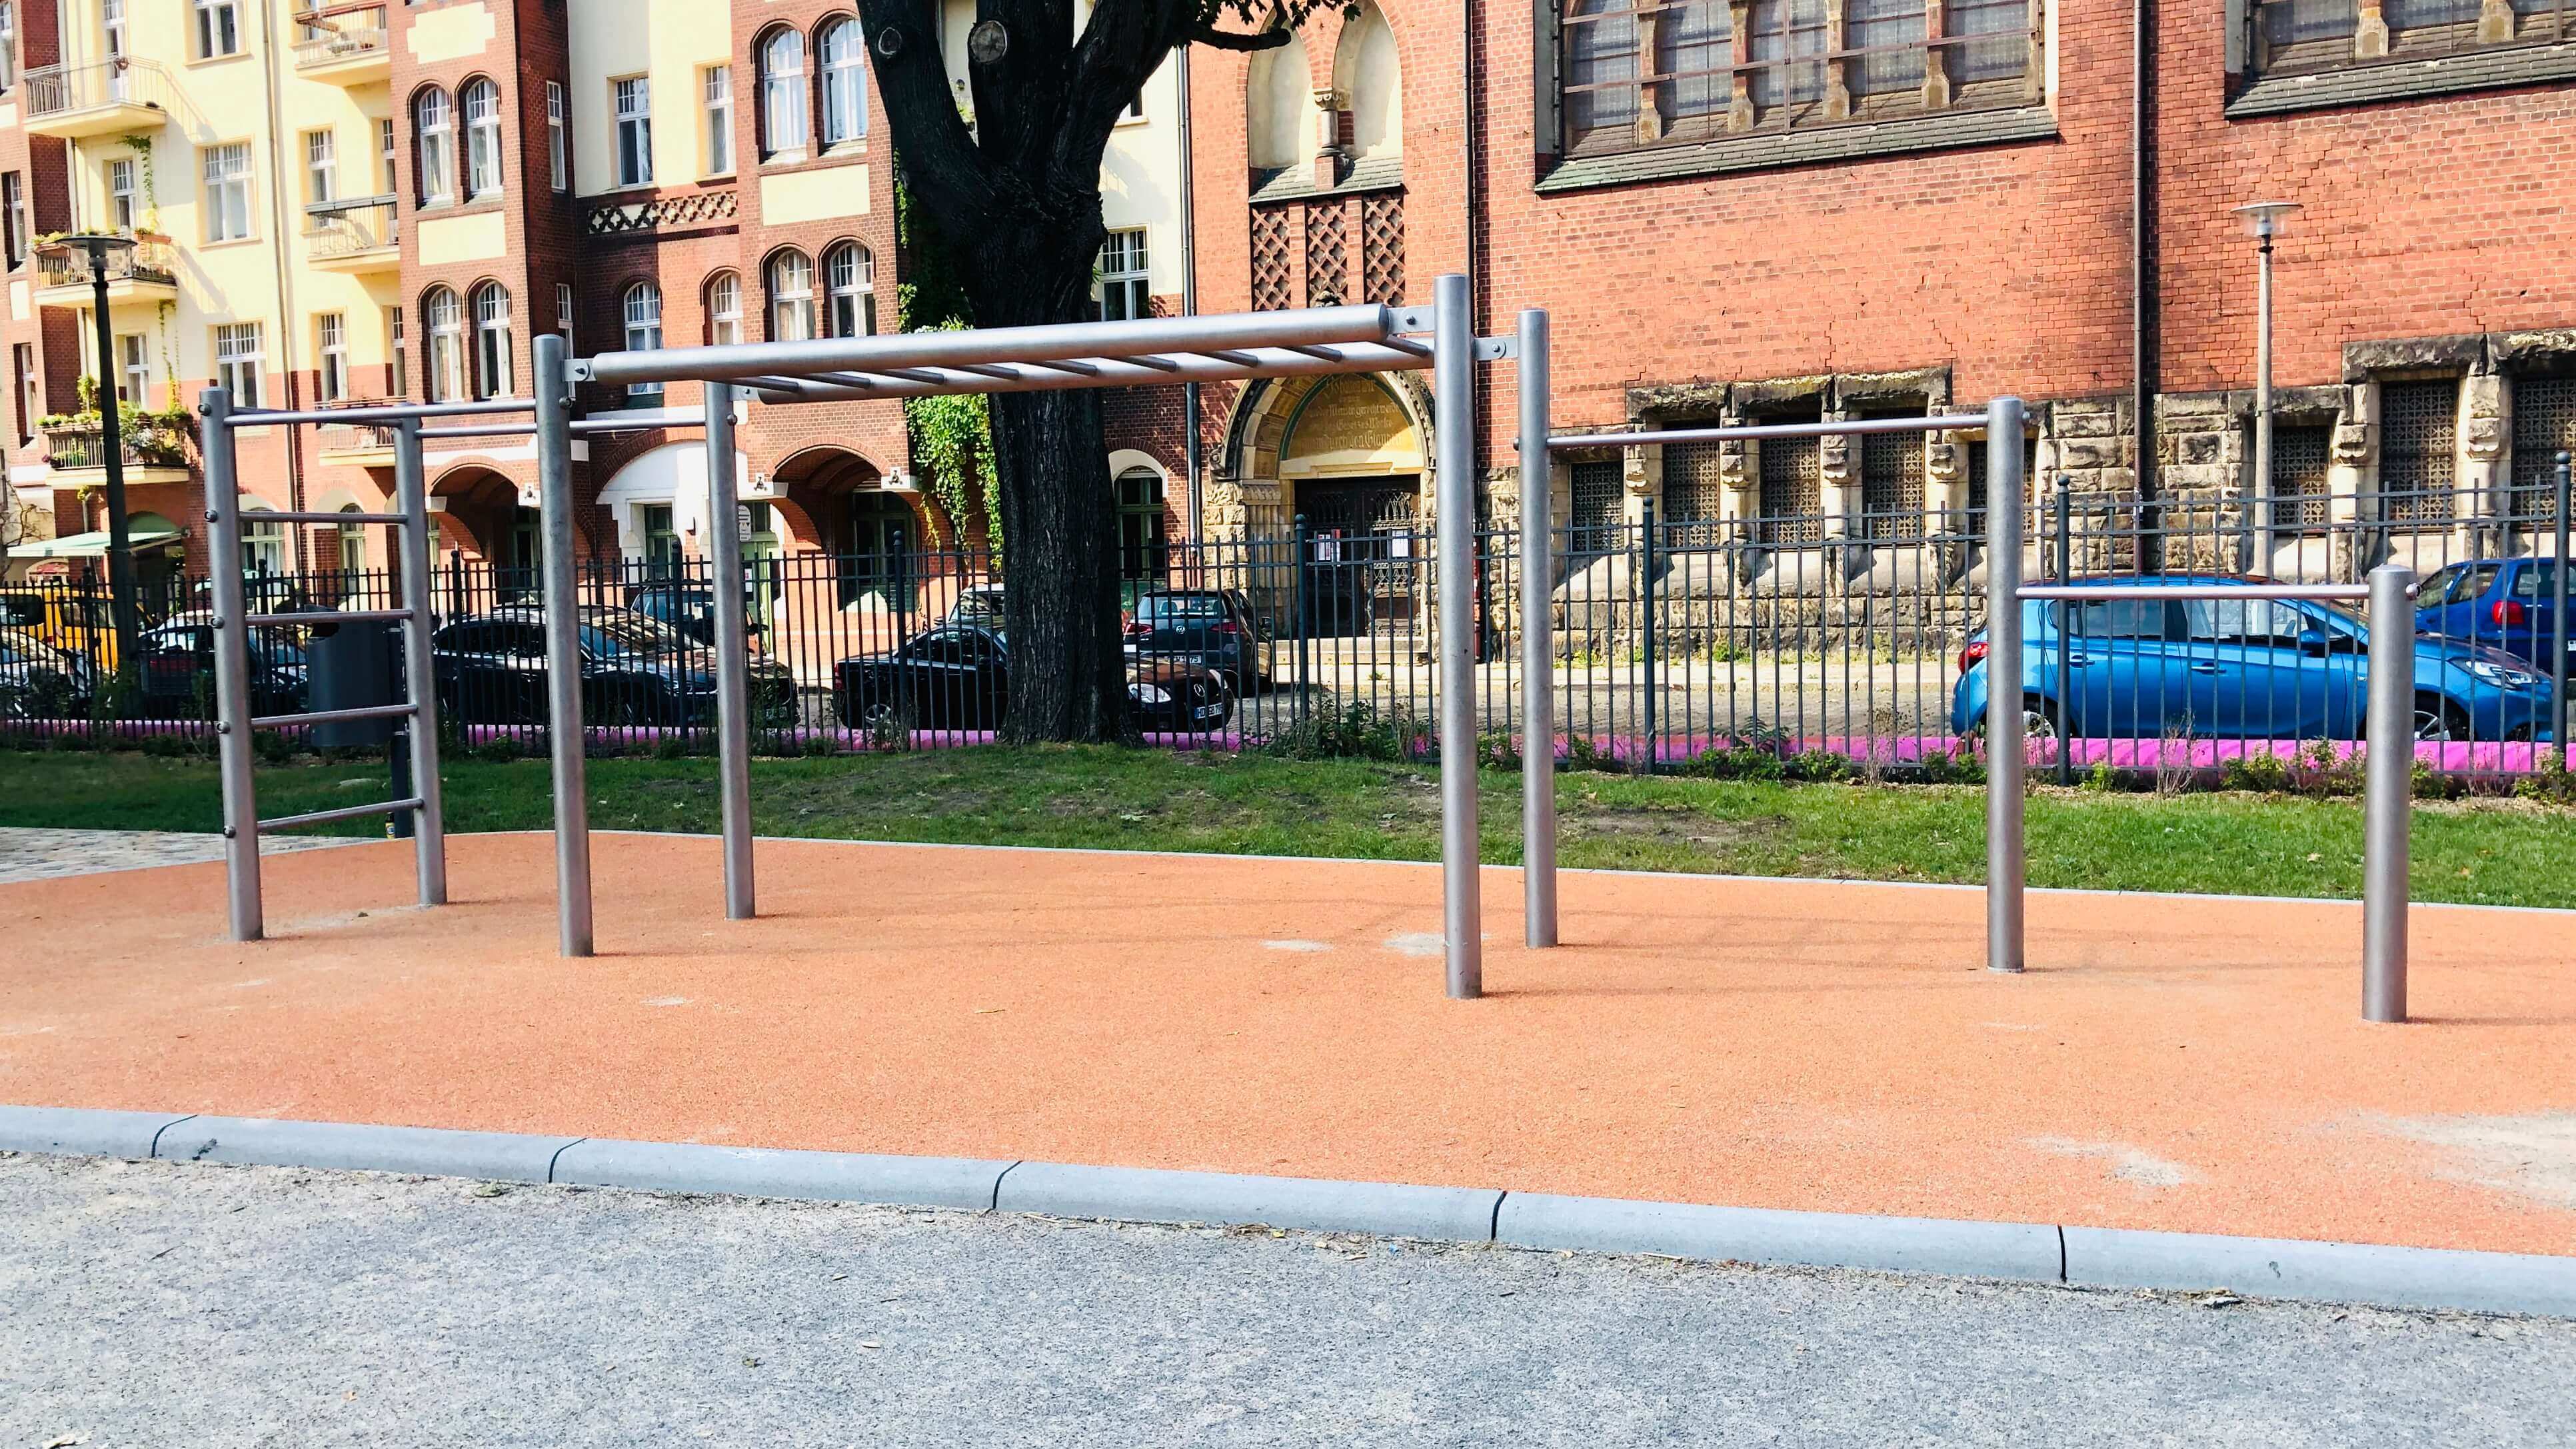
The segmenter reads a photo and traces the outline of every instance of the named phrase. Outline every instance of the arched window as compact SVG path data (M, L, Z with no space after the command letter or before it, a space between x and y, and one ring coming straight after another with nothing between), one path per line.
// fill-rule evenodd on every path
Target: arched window
M500 100L497 88L488 78L469 81L458 95L466 133L466 195L470 198L496 194L501 190L503 173Z
M507 397L514 389L514 376L510 297L499 283L486 283L472 293L475 339L475 377L477 398Z
M423 206L449 203L454 200L454 120L450 99L444 91L434 88L423 91L415 101L415 143L420 201Z
M464 340L463 311L456 293L445 286L433 288L423 299L423 314L427 327L429 348L424 382L428 402L459 401L465 397Z
M768 265L767 288L770 299L770 341L803 341L816 336L816 310L813 283L813 264L805 254L790 249L777 254Z
M866 61L858 20L845 17L828 21L818 35L817 50L821 75L822 113L822 137L825 147L861 140L866 132Z
M1398 156L1402 150L1402 110L1400 68L1395 38L1381 11L1373 4L1364 4L1345 24L1335 52L1335 87L1350 105L1350 155L1356 160ZM1723 0L1717 0L1716 9L1725 11Z
M876 331L872 254L858 243L842 243L825 254L828 336L851 337L871 335Z
M743 342L741 284L738 276L730 271L716 273L707 284L706 295L707 341L714 345L729 345Z
M804 41L800 32L782 27L765 40L760 50L761 142L764 156L803 152L810 133Z
M626 290L623 301L624 347L630 351L658 350L662 345L662 298L658 284L642 280ZM664 391L660 382L629 383L629 399L659 399Z

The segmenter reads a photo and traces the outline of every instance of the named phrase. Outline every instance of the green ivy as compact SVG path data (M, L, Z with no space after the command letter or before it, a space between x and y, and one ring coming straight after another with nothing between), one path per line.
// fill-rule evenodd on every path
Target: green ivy
M1004 543L987 396L972 394L905 399L903 404L915 466L958 530L979 511L985 518L992 547L998 556ZM971 311L952 254L910 198L899 177L895 195L899 239L904 249L908 279L897 287L898 325L903 331L965 330L971 323Z

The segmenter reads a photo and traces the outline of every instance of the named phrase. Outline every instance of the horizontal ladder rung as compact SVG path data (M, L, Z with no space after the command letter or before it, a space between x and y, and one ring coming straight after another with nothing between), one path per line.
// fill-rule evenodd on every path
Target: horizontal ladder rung
M405 621L414 617L410 608L371 610L319 610L290 613L255 613L245 616L248 624L254 626L279 626L317 627L358 622L386 622Z
M242 514L245 521L296 523L301 524L371 524L402 525L412 521L408 515L396 513L328 512L313 511L291 512L256 510Z
M420 809L423 802L420 797L412 796L399 799L337 808L259 821L258 828L261 833L369 815Z
M2151 600L2284 600L2291 599L2367 601L2370 589L2364 584L2133 584L2127 585L2031 584L2020 587L2016 596L2024 600L2062 601Z
M395 705L373 706L255 717L251 722L253 728L270 728L294 725L311 725L406 717L415 714L418 708L415 704L406 703Z

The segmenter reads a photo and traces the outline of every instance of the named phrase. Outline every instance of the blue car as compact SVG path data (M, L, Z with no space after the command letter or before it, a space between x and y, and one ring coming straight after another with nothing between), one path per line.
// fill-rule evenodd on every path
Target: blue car
M2172 732L2206 738L2358 738L2365 718L2368 622L2340 604L2312 600L2115 598L2074 602L2028 601L2023 604L2025 721L2034 738L2069 730L2079 737L2156 738ZM2521 658L2462 639L2417 637L2415 731L2418 739L2496 741L2550 739L2551 683ZM1983 725L1988 695L1985 635L1980 631L1961 653L1951 715L1952 730L1965 735ZM2256 581L2202 574L2087 579L2105 585L2179 584L2246 585ZM2069 686L2060 691L2057 616L2065 610Z
M2443 567L2425 578L2418 592L2417 632L2490 647L2525 661L2542 672L2549 672L2548 652L2553 636L2553 594L2557 564L2555 559L2524 557L2499 560L2475 560ZM2576 619L2570 619L2571 636L2576 636ZM2576 591L2576 578L2569 579L2571 591ZM2571 653L2576 653L2576 638L2571 638Z

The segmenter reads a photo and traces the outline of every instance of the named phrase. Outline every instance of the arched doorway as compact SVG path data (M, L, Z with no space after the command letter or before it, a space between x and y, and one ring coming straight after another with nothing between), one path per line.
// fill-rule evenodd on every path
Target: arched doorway
M463 612L533 598L538 590L542 555L542 529L538 509L524 505L518 484L496 470L476 464L461 464L436 477L429 488L435 509L448 520L441 539L449 548L449 556L432 561L435 569L454 567L448 582L452 611Z

